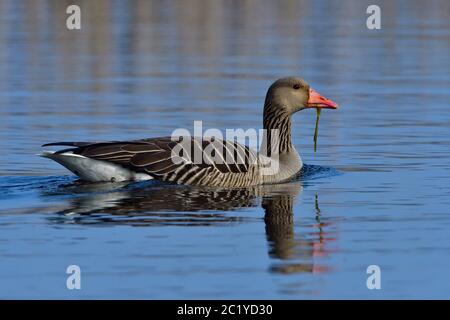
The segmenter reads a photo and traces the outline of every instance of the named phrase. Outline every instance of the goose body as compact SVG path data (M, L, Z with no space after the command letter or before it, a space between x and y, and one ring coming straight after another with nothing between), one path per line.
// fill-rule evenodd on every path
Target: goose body
M264 108L264 128L268 132L263 141L264 150L256 151L235 141L225 141L217 138L183 137L161 137L129 141L93 142L62 142L50 143L42 146L62 146L69 147L59 151L45 151L39 155L53 160L64 166L83 180L95 182L104 181L117 182L121 181L154 179L182 184L207 186L242 187L282 182L291 179L302 167L302 159L291 142L291 115L304 108L338 108L335 103L318 95L303 79L292 77L277 80L268 90Z

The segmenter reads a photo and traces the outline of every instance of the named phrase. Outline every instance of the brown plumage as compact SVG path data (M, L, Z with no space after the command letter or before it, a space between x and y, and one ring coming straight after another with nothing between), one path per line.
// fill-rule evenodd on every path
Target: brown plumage
M303 79L292 77L277 80L269 89L265 99L263 123L268 135L262 144L265 148L258 153L246 146L234 141L225 141L217 138L181 137L162 137L131 141L91 142L64 142L50 143L42 146L66 146L71 147L55 152L44 152L42 156L50 158L62 164L85 180L98 181L110 180L115 181L152 178L158 180L183 184L234 187L240 187L285 181L295 175L303 166L300 157L292 144L291 133L291 116L296 112L310 106L336 108L336 104L322 97L322 101L310 101L311 89ZM264 170L263 163L276 164L276 169Z

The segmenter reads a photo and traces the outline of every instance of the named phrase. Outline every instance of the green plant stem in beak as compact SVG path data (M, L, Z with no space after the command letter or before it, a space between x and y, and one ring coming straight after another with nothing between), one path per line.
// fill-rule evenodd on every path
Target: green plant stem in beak
M321 112L321 108L316 108L317 114L315 126L314 139L314 152L316 152L317 148L318 130L319 121Z

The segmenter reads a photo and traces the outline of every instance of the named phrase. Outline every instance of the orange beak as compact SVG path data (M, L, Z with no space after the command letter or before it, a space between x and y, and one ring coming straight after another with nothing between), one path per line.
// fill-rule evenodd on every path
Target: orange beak
M339 107L337 103L324 97L316 91L314 89L310 88L309 93L309 99L307 104L307 108L321 108L336 109Z

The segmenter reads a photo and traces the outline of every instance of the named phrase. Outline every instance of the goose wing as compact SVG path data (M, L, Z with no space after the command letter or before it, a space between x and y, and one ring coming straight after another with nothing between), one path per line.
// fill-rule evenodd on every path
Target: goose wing
M121 165L137 172L144 172L158 179L165 181L172 181L180 183L187 183L191 178L200 177L205 174L218 173L243 173L248 172L250 167L256 163L257 154L248 147L235 141L227 141L215 138L180 137L176 139L169 137L161 137L133 141L89 142L64 142L50 143L42 146L54 146L58 145L72 147L58 151L57 153L71 152L79 155L98 160L106 161ZM189 183L195 184L195 179Z

